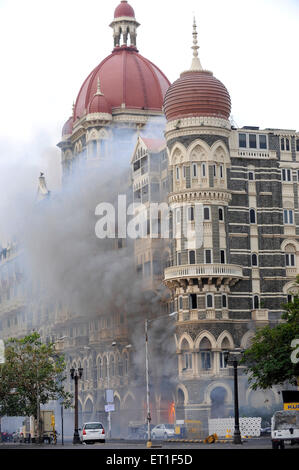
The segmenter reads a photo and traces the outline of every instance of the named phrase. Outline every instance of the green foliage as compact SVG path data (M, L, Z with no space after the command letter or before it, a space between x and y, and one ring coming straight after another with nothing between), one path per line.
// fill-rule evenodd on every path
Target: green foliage
M0 415L17 416L37 416L37 404L45 404L49 401L58 399L62 401L65 407L70 407L71 403L72 395L65 391L63 387L65 366L64 357L56 353L54 343L45 344L40 341L40 335L37 333L33 333L23 338L11 338L5 342L5 364L0 366Z
M295 338L299 338L299 296L295 294L293 302L290 302L283 306L285 310L282 316L283 321L274 327L266 326L257 330L252 342L251 347L244 352L242 363L246 365L246 371L249 375L249 382L252 389L256 390L257 388L266 389L270 388L274 385L279 385L288 382L296 386L299 375L299 364L294 364L291 359L292 350L291 343ZM299 284L299 277L295 283Z

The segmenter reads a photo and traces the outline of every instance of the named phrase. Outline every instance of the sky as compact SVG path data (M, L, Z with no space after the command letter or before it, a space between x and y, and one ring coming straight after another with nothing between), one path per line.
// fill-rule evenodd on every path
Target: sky
M232 103L232 116L236 126L250 125L299 130L298 117L298 87L299 65L298 57L299 31L299 0L184 0L131 0L137 20L141 25L138 30L137 44L140 53L158 66L172 82L178 78L181 72L189 68L192 57L192 24L194 15L198 25L199 55L204 68L213 71L214 75L223 82L230 92ZM56 145L60 139L62 126L71 114L72 106L83 82L92 69L113 50L112 30L109 26L119 0L11 0L0 0L0 32L1 50L0 101L1 105L0 126L0 164L21 160L24 165L33 165L36 171L39 164L47 174L49 186L53 188L59 185L60 171L60 152Z

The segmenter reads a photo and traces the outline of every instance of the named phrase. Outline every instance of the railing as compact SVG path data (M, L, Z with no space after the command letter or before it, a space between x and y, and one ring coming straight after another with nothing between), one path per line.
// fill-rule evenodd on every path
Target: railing
M164 279L168 280L176 278L193 277L208 277L212 276L217 277L235 277L239 278L243 276L242 266L233 265L219 264L198 264L196 265L190 265L178 266L170 267L165 269L165 275Z

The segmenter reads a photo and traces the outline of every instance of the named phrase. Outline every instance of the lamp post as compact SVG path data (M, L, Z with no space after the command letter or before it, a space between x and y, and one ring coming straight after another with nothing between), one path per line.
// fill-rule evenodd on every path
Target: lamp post
M72 378L75 382L75 416L74 429L73 444L79 444L80 442L80 438L78 428L78 380L82 378L83 370L83 368L79 368L77 369L71 368L70 370L71 380Z
M242 350L238 349L234 349L236 350L230 352L226 351L224 354L224 359L226 364L233 366L234 370L234 409L235 423L233 441L234 444L242 444L239 422L239 411L238 388L238 356L241 354Z
M150 399L149 376L149 367L148 344L148 325L156 320L163 318L175 316L178 312L172 312L171 314L165 315L160 316L153 319L145 319L145 361L146 383L146 390L147 412L147 448L150 448L152 446L151 437L150 423L151 423L150 403Z

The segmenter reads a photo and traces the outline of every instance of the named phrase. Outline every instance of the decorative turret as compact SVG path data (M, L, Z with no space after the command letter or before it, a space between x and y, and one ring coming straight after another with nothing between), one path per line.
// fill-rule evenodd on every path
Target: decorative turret
M136 20L134 11L132 7L128 4L127 0L122 0L120 4L116 9L114 15L114 21L110 25L113 29L114 47L129 46L136 49L136 43L137 29L140 25ZM130 37L130 44L128 44L128 40Z

